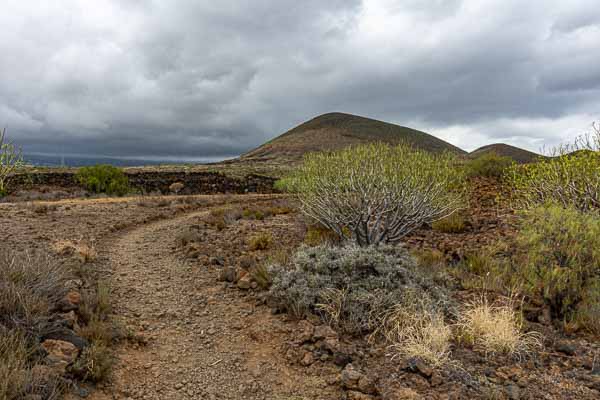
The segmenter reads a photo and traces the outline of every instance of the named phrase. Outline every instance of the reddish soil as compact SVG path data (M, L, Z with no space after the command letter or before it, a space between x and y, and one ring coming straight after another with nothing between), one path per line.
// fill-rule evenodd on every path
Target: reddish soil
M224 205L263 208L277 196L208 196L75 200L0 205L0 252L11 248L51 252L52 244L60 239L79 240L95 244L100 258L92 265L112 281L115 320L146 337L148 346L122 343L115 353L118 361L111 381L100 385L91 395L91 399L180 399L184 398L235 399L380 399L596 399L600 397L600 346L597 339L582 336L568 337L535 323L528 327L542 330L546 335L546 350L520 361L485 355L473 349L455 345L452 356L457 364L438 370L412 365L409 360L389 359L384 343L369 344L361 338L335 337L341 349L338 355L321 351L322 340L315 336L302 337L308 326L319 326L320 322L292 321L285 315L273 315L264 300L264 292L227 281L229 270L244 271L268 257L284 257L302 242L305 227L301 216L291 213L258 219L242 218L230 221L221 229L205 223L208 212ZM468 229L465 233L446 234L424 229L411 236L409 242L413 247L438 248L450 258L458 258L516 230L510 209L496 202L497 186L483 180L475 185L475 200L467 211ZM341 371L349 361L371 385L366 385L365 393L343 390ZM274 243L266 250L251 250L250 241L261 233L271 234ZM182 235L191 230L198 232L194 240L184 247L177 246Z

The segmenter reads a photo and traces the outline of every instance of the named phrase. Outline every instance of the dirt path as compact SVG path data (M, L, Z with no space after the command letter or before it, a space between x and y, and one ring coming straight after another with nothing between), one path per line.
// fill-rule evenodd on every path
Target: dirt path
M142 347L126 344L117 349L118 360L111 382L88 397L94 400L117 399L259 399L341 399L336 385L327 384L339 373L334 370L324 372L323 368L292 366L285 359L284 344L292 337L290 324L283 322L282 317L272 316L266 307L255 307L253 301L234 289L226 289L217 279L217 267L199 265L198 261L186 262L173 250L174 239L179 231L202 213L196 213L185 216L142 226L114 240L108 247L105 255L112 269L113 298L115 318L125 326L150 338L148 346Z

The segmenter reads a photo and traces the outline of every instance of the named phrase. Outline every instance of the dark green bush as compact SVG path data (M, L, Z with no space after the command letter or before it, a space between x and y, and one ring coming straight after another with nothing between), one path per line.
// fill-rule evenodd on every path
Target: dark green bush
M600 217L591 213L583 213L574 208L566 208L556 205L550 205L529 210L522 223L522 227L516 241L516 261L528 294L544 302L554 318L567 321L583 317L582 323L592 329L598 329L588 325L590 321L598 320L598 315L592 316L594 308L589 301L599 297L592 295L600 285Z
M501 178L507 169L514 164L513 158L498 155L495 153L489 153L481 156L468 162L466 165L467 176L474 177Z
M128 179L121 169L110 165L95 165L97 166L84 167L79 169L76 175L77 181L88 190L94 193L104 193L110 195L116 195L121 196L127 194L130 190Z
M300 317L315 314L341 331L352 334L363 334L373 332L380 322L380 318L393 307L412 304L416 298L423 300L429 304L446 308L449 302L444 290L437 286L420 271L414 259L403 249L383 245L378 247L363 248L356 246L337 247L323 246L308 248L301 248L287 267L276 265L268 267L272 282L269 295L271 305Z

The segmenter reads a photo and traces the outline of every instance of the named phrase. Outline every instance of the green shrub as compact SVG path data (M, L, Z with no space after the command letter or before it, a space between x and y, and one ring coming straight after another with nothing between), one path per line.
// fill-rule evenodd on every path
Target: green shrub
M554 318L566 320L576 318L580 307L585 304L586 296L588 300L592 297L590 292L600 284L600 217L593 214L583 213L573 208L564 208L558 205L534 208L527 213L516 241L516 261L520 267L519 271L523 279L527 293L543 301L549 308Z
M304 317L310 314L316 314L337 329L350 334L361 334L373 332L379 326L381 317L392 307L404 304L408 306L417 298L424 300L429 304L445 307L448 301L444 291L421 273L414 259L403 249L383 245L378 247L369 247L363 248L356 246L337 247L323 246L299 249L288 266L274 265L269 267L272 283L269 293L269 301L271 305L289 312L298 317Z
M502 177L506 170L508 168L515 164L512 158L498 155L495 153L487 153L466 163L466 174L470 177L477 177L500 178Z
M2 129L0 132L0 198L8 194L8 188L10 181L14 174L23 168L24 164L21 150L11 143L6 140L6 129Z
M315 153L307 155L302 166L294 173L277 185L297 194L301 204L301 211L328 228L343 238L355 240L360 246L399 242L405 236L424 223L429 223L453 213L462 205L463 174L459 168L455 168L456 158L449 154L435 154L412 148L408 143L393 147L380 143L351 147L331 153Z
M515 165L507 171L507 179L512 187L516 202L518 206L528 208L544 204L548 202L558 202L564 207L574 207L582 211L600 210L600 152L594 151L577 151L576 153L563 155L550 159L541 160L536 163L524 165Z
M466 221L464 215L458 212L455 212L449 216L439 220L432 222L432 229L439 232L446 233L460 233L465 232L467 228Z
M130 190L128 179L122 170L116 167L109 165L95 165L97 166L84 167L79 169L76 175L76 178L78 182L91 192L96 193L105 193L109 195L116 195L121 196L127 194Z

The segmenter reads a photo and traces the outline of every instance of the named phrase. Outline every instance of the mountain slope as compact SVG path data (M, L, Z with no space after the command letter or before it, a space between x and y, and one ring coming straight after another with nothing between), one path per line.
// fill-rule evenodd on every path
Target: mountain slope
M269 161L274 160L295 162L301 160L303 155L308 152L337 150L348 146L377 141L393 144L397 144L403 141L408 141L418 148L434 152L449 151L459 154L466 154L463 150L424 132L380 121L353 115L341 113L329 113L317 117L296 127L251 151L244 154L239 159L243 161Z
M472 159L477 158L486 154L494 153L500 156L510 157L518 163L528 163L533 162L543 156L539 154L503 143L495 143L497 144L492 144L481 147L468 154L468 158Z

